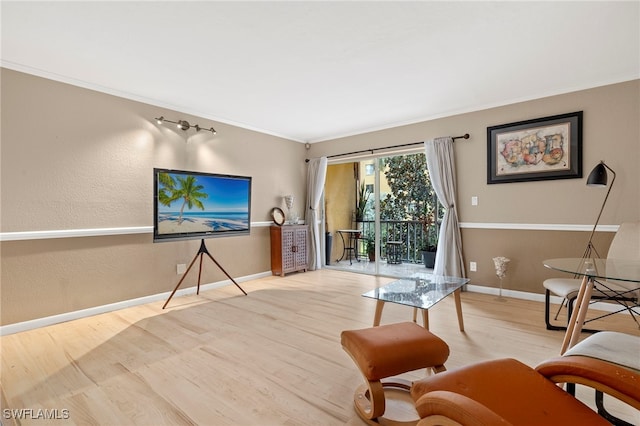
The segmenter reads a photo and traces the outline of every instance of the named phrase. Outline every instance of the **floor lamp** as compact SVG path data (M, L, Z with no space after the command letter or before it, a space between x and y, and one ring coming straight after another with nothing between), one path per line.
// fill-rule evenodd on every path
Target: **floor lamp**
M615 171L605 164L602 160L598 165L596 165L589 175L586 184L591 187L606 187L608 179L607 169L613 174L613 178L607 192L589 238L587 246L583 255L583 259L590 258L593 250L598 258L600 256L592 243L592 239L594 235L601 216L612 188L615 181L616 175Z

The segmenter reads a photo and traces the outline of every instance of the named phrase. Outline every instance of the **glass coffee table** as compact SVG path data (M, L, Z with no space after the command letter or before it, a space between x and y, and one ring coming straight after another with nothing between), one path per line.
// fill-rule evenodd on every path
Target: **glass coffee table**
M471 280L466 278L452 277L422 273L418 273L410 277L397 280L363 294L362 296L377 300L373 326L379 326L383 308L386 302L401 304L414 308L413 321L416 322L418 308L422 311L424 328L429 329L428 310L440 301L453 293L454 295L460 331L464 330L460 296L461 288Z

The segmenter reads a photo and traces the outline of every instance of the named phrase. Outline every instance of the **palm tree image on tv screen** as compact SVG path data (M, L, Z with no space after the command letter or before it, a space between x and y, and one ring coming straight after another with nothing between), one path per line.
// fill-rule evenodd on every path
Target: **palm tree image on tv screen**
M163 241L181 239L190 239L249 234L250 228L251 177L162 169L154 169L154 241Z

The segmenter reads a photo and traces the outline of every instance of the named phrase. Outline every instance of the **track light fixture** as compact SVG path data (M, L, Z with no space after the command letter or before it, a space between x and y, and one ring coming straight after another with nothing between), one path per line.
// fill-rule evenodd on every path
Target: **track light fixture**
M215 135L218 132L212 127L208 129L200 127L198 124L192 125L187 121L185 120L172 121L167 119L162 116L158 117L160 118L155 118L156 122L160 125L166 122L176 124L176 128L186 131L192 127L196 129L199 133L200 130L209 131Z

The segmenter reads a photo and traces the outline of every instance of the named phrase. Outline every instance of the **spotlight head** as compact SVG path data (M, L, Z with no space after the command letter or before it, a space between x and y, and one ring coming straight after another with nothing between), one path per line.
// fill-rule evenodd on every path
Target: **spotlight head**
M213 127L212 126L209 130L215 135L217 133Z
M177 124L177 126L178 128L183 130L184 131L188 130L191 126L190 125L187 121L183 120L179 120Z
M159 125L163 123L164 119L164 117L162 116L158 117L160 118L156 118L157 124L159 124Z

